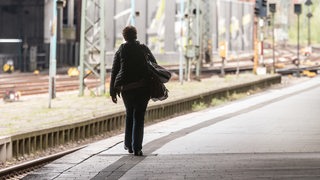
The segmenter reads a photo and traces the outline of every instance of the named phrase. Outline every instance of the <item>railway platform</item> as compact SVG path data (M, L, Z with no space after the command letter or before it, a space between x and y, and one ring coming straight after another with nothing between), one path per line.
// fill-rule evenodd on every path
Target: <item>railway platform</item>
M78 151L63 157L24 177L24 179L98 179L207 179L320 179L320 123L319 119L320 113L320 78L316 77L308 81L284 88L271 89L235 102L172 118L168 120L146 127L143 149L144 156L138 157L128 154L123 148L123 134L118 135L92 144Z

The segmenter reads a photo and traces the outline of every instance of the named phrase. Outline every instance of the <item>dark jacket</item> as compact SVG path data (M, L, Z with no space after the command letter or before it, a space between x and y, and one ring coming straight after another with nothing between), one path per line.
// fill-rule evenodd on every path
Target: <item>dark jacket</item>
M149 75L145 58L145 54L148 53L153 57L150 59L153 59L155 63L156 61L154 57L148 47L144 45L139 43L140 42L136 41L132 42L127 42L121 45L116 53L115 53L111 72L110 93L111 96L114 97L121 91L121 88L127 85L144 80L149 80Z

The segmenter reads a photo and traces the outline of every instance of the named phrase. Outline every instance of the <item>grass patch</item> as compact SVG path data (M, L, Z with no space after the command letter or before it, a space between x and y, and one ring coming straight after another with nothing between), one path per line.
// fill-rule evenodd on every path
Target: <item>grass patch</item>
M217 106L222 104L228 101L226 100L228 99L223 98L221 99L217 98L213 98L211 101L211 104L209 105L213 106Z
M231 94L229 97L228 95L228 100L230 101L234 101L248 96L248 94L246 93L235 93Z
M194 103L192 106L192 111L199 111L207 108L207 105L205 103L201 102L197 103Z
M226 103L232 101L238 100L244 98L253 94L256 92L258 92L258 90L249 90L248 92L242 93L234 93L229 95L229 93L226 97L218 98L214 98L212 99L210 104L208 105L202 102L198 103L194 103L192 106L192 111L199 111L205 109L209 107L218 106Z

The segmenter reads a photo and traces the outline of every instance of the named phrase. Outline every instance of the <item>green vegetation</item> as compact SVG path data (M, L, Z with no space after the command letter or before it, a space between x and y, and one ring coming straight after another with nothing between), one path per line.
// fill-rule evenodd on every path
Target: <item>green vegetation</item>
M237 100L248 96L250 94L248 93L235 93L231 94L229 97L228 95L228 100L231 101Z
M197 103L194 103L192 106L192 110L195 111L199 111L207 108L207 105L205 103L201 102Z
M211 102L211 106L217 106L222 104L226 102L228 100L224 98L219 99L221 98L213 98Z
M258 90L256 91L249 91L245 93L239 93L227 94L227 96L225 97L218 98L214 98L212 99L210 104L208 105L203 102L195 103L192 106L192 111L199 111L205 109L209 107L222 105L223 104L228 102L237 100L248 96L258 91Z
M109 98L111 97L109 91L105 93L104 96L104 97Z

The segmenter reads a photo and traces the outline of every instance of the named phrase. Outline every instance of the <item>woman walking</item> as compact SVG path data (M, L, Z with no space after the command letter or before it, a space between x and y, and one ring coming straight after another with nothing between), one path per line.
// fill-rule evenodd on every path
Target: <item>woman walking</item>
M156 61L148 47L142 44L137 41L137 31L135 27L132 26L128 26L123 29L123 37L126 42L121 45L115 54L111 73L110 94L113 102L117 104L117 94L120 98L120 94L121 94L126 110L126 120L125 133L124 148L130 153L134 153L135 156L143 156L142 147L144 128L144 118L147 106L150 99L149 75L145 58L146 53L150 54L152 61L156 62Z

